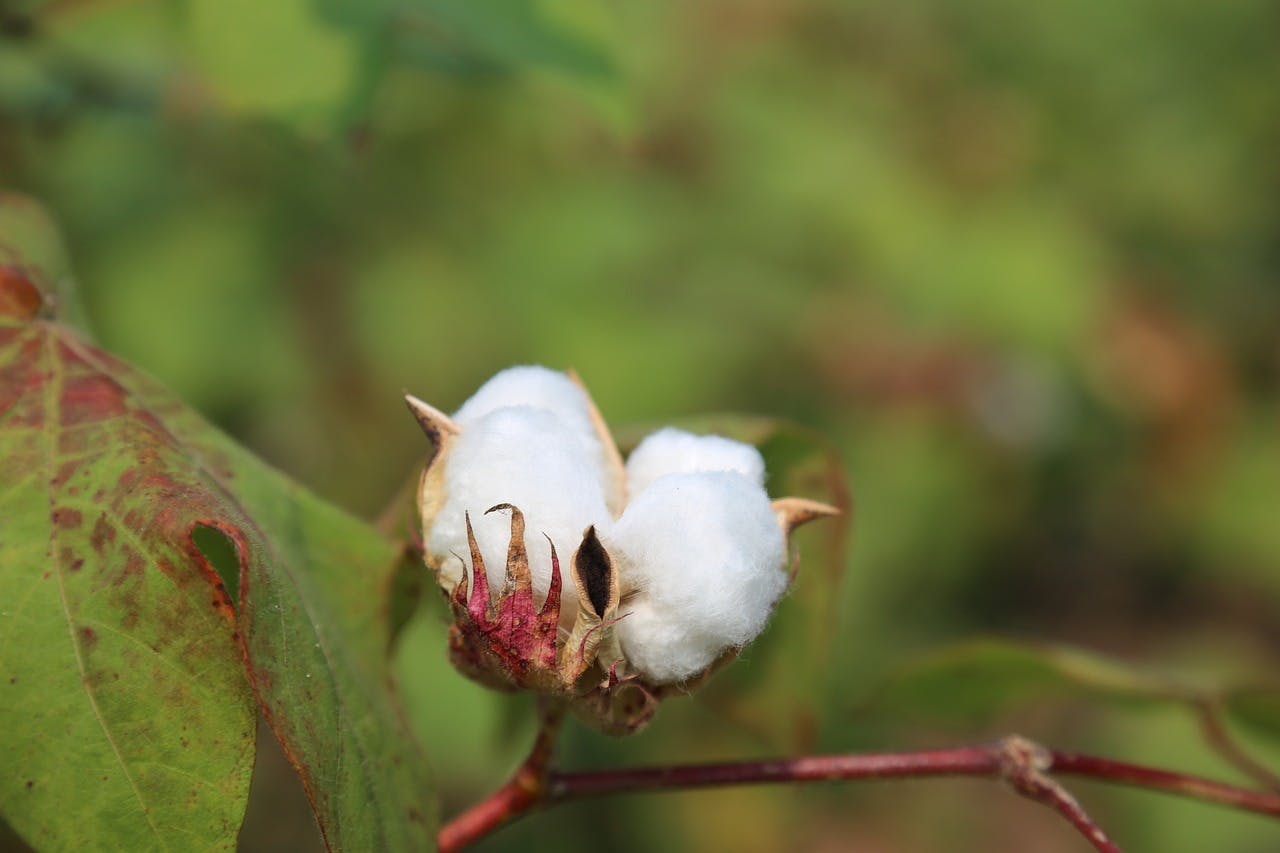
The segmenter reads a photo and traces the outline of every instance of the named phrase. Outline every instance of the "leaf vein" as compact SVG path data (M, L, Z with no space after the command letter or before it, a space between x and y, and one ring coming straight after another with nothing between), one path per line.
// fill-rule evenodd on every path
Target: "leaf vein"
M94 715L141 808L143 817L163 848L169 849L151 816L136 780L130 771L124 758L98 705L96 697L88 682L86 669L80 644L76 636L75 625L67 596L61 561L55 545L57 537L57 526L51 524L49 553L58 583L60 601L68 627L68 634L84 691ZM44 340L44 356L50 372L50 381L46 382L45 397L46 427L47 442L46 456L49 479L48 497L51 515L54 508L54 490L53 479L58 458L53 424L59 421L51 416L60 411L59 396L61 388L60 373L55 370L56 361L52 352L53 336L47 331Z

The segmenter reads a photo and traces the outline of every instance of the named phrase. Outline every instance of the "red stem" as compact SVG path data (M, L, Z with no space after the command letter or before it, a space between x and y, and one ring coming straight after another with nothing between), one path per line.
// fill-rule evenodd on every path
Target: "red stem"
M1280 795L1247 789L1196 776L1092 756L1054 752L1051 768L1055 773L1092 778L1097 780L1156 790L1280 818Z
M464 849L495 830L538 805L540 799L535 791L513 779L486 798L445 824L438 833L437 846L442 853Z
M1121 853L1120 849L1088 815L1073 796L1045 772L1053 765L1054 753L1019 736L1009 736L993 748L1001 775L1020 794L1056 810L1101 853Z
M548 787L549 799L558 801L622 793L788 782L796 783L840 780L968 775L991 775L996 768L988 747L963 747L952 749L920 752L822 756L775 760L648 767L570 773L551 772Z
M440 831L439 846L442 853L458 850L530 810L572 800L605 795L736 785L952 776L972 776L1002 779L1020 794L1058 811L1101 853L1119 853L1120 849L1093 821L1070 793L1047 774L1051 772L1162 791L1280 818L1280 795L1254 791L1194 776L1090 756L1050 751L1015 735L993 744L928 751L804 757L792 759L651 767L581 772L558 772L549 769L550 743L555 731L543 730L530 758L504 787L448 824Z

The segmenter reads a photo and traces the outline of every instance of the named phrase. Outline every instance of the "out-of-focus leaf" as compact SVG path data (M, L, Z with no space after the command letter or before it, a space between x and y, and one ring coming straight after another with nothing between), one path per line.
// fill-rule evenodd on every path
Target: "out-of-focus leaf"
M535 0L498 0L486 3L475 3L468 0L424 0L422 6L432 21L450 36L496 62L512 66L542 66L569 73L593 76L609 73L610 65L605 55L589 44L557 26L549 19Z
M51 295L60 318L77 323L81 322L81 308L61 235L43 207L26 197L10 193L0 192L0 265L7 265L40 285L46 296Z
M245 398L262 399L294 388L305 368L290 345L289 306L280 295L262 287L268 273L263 268L263 226L254 211L206 204L168 216L145 233L119 239L98 260L94 285L112 294L94 314L95 327L120 355L140 364L155 365L153 372L168 385L183 389L184 397L196 407L218 412ZM184 286L156 292L149 282L175 280L181 275ZM161 335L147 331L164 322L170 331ZM226 345L242 336L259 344ZM237 377L234 385L227 384L227 376Z
M313 10L310 0L274 0L268 4L248 0L194 0L188 4L187 30L197 68L222 103L233 110L289 121L313 121L334 116L353 87L359 68L359 44L350 34L332 26Z
M1280 740L1280 687L1243 687L1227 691L1221 702L1232 718L1274 739Z
M1276 569L1280 556L1280 525L1274 524L1275 508L1280 502L1280 479L1275 473L1280 465L1280 441L1272 412L1264 410L1233 425L1233 430L1216 464L1203 486L1187 498L1199 509L1195 514L1197 544L1216 568L1248 582L1260 584L1271 590L1280 589L1280 574Z
M79 105L107 102L141 114L153 111L160 106L163 90L175 82L174 67L185 47L179 28L183 19L183 10L173 3L151 0L122 3L99 2L49 4L38 20L39 42L48 46L52 71L67 75L66 82L73 87L80 98Z
M54 282L68 274L66 256L59 234L43 208L25 197L0 192L0 257L0 263L25 269L35 277L46 282Z
M51 0L6 0L2 10L5 15L11 20L18 20L35 15L41 11L50 4Z
M878 711L890 711L925 720L973 722L986 719L1030 701L1085 694L1109 700L1134 701L1188 701L1198 694L1187 685L1078 649L1055 645L1042 645L995 639L978 639L942 649L908 663L874 694L870 704Z
M1236 686L1173 676L1156 669L1129 664L1074 647L984 637L945 647L906 663L870 692L862 710L880 715L899 714L916 720L972 726L1026 705L1078 697L1125 705L1180 705L1196 715L1225 713L1225 718L1242 723L1264 735L1280 739L1280 688L1273 686Z
M385 599L397 551L371 528L308 494L217 432L156 382L87 343L55 319L28 266L10 262L0 287L0 442L4 442L0 582L5 603L0 620L0 737L11 768L0 783L0 811L32 842L60 847L92 845L231 848L243 812L253 752L254 698L299 772L327 841L336 849L420 850L431 847L435 818L426 763L392 702L386 653L390 634ZM23 258L19 245L0 232L10 260ZM236 609L226 588L232 571L239 571ZM77 802L77 821L66 821L66 802Z
M440 69L495 69L515 71L531 68L542 68L584 77L605 77L613 71L607 53L592 42L555 21L536 0L493 0L481 3L460 0L385 0L369 3L358 0L316 0L318 10L336 23L372 30L391 30L395 44L406 57Z
M51 114L68 103L70 94L65 84L53 75L35 50L18 45L6 45L0 52L0 111L23 115Z

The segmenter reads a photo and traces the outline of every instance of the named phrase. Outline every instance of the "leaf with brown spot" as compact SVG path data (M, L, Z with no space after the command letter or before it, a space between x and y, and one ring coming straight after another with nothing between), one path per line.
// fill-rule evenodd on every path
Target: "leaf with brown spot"
M39 848L233 848L244 811L254 752L255 704L262 710L302 778L327 842L332 849L421 850L434 841L433 791L424 758L400 718L389 687L386 652L390 628L384 601L397 550L371 528L308 494L215 430L159 384L86 342L50 316L53 303L42 266L26 262L9 229L14 199L0 194L0 646L0 812L20 835ZM239 567L205 555L209 535L224 537ZM236 609L226 588L239 585Z

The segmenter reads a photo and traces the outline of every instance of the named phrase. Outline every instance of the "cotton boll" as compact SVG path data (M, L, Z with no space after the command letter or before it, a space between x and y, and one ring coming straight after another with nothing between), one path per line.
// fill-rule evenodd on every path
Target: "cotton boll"
M483 384L454 414L454 420L464 427L498 409L515 406L527 406L552 411L569 426L594 445L598 445L599 440L591 418L589 400L584 390L564 373L533 364L508 368L496 374Z
M623 589L644 605L617 624L618 635L630 662L641 672L659 682L683 679L701 670L727 649L747 644L762 631L774 605L786 588L785 542L766 493L757 482L737 472L672 473L656 479L633 499L619 520L604 535L605 544L618 563ZM676 661L667 667L657 662L668 657Z
M444 502L436 515L426 543L427 552L441 561L441 578L454 584L462 577L464 561L470 564L464 513L469 513L491 585L499 587L504 583L510 532L510 513L498 512L485 516L485 511L499 503L511 503L523 512L526 524L526 541L535 597L545 597L551 577L550 549L542 535L546 534L554 542L566 582L570 558L580 543L586 526L609 523L598 458L589 452L581 434L548 410L527 406L512 406L493 410L468 422L452 443L444 464ZM571 614L576 608L576 594L570 581L562 586L562 613Z
M714 435L699 435L669 427L648 435L629 456L626 465L629 498L634 498L656 479L667 474L720 471L732 471L741 474L758 486L764 486L765 466L763 458L757 449L749 444Z

